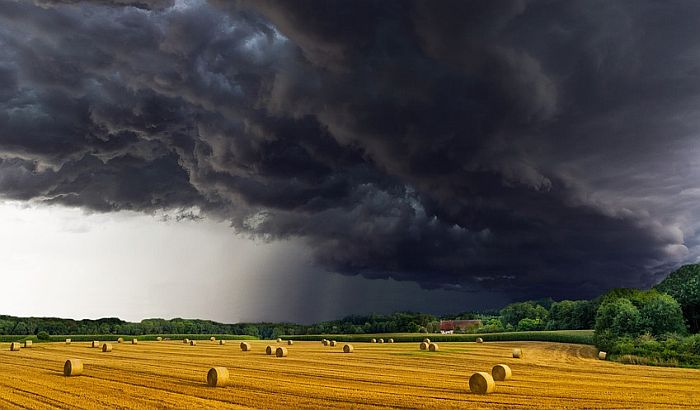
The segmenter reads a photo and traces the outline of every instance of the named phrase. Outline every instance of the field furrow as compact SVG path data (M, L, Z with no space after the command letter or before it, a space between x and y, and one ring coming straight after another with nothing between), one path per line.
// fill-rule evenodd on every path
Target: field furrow
M88 343L46 343L11 353L6 345L0 345L0 408L292 408L570 408L700 408L700 370L635 366L595 360L596 352L592 346L543 342L492 342L481 344L462 342L442 342L439 352L420 351L417 343L370 344L354 343L355 353L342 354L342 344L333 348L323 346L318 342L299 342L287 347L290 355L285 358L264 355L265 345L282 345L265 341L251 341L252 351L243 353L236 342L221 346L203 340L195 347L176 341L113 345L113 352L106 353L88 347ZM475 371L490 371L492 366L501 362L513 368L513 379L497 383L497 392L484 396L468 392L468 378ZM214 366L227 366L231 375L229 386L210 389L205 382L207 369ZM68 358L82 358L85 368L83 376L67 378L62 375L63 362ZM523 348L523 359L511 358L513 347Z

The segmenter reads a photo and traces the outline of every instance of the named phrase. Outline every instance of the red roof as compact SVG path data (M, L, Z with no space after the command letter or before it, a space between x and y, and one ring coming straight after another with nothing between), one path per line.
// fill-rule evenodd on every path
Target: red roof
M479 326L481 325L481 320L442 320L440 323L440 331L447 331L459 329L462 329Z

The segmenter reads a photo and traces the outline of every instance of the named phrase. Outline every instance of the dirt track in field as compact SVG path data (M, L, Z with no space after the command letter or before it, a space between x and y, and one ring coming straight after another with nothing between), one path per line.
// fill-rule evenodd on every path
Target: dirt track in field
M253 351L241 352L238 342L230 341L224 346L201 340L196 347L176 341L158 342L141 342L137 345L113 343L113 352L106 353L90 348L87 342L36 344L31 348L11 353L8 344L0 344L0 408L252 408L558 408L700 408L700 370L624 365L596 360L591 346L539 342L440 343L440 352L419 351L418 343L371 344L354 342L355 353L342 354L342 342L332 349L317 342L297 342L293 345L263 341L251 341ZM511 380L497 383L496 393L484 396L468 392L468 378L474 371L488 371L498 363L508 364L514 372ZM230 384L223 388L211 388L206 385L206 371L213 366L226 366L231 374ZM66 378L62 375L63 363L68 358L82 358L85 368L82 376ZM285 358L264 355L268 345L289 347L289 356ZM510 358L513 347L523 348L524 359Z

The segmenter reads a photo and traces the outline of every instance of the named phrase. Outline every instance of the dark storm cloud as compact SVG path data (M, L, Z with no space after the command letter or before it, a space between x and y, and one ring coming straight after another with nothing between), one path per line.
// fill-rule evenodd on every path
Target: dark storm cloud
M319 266L347 274L415 281L428 288L501 290L515 297L541 296L574 297L594 295L612 286L649 286L673 265L698 258L697 234L700 192L697 136L700 114L700 6L694 3L538 1L470 2L316 1L181 1L38 1L34 3L4 0L0 6L0 189L5 197L64 203L98 210L180 208L194 207L231 221L237 230L268 239L299 237L311 246Z

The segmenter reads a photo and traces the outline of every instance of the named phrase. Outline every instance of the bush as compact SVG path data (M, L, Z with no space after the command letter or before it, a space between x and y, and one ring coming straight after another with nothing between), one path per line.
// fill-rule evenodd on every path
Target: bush
M50 338L49 332L41 331L37 333L37 339L43 341L48 341Z
M668 334L658 339L648 334L634 338L628 336L617 338L608 351L614 359L623 363L652 365L700 367L700 335L689 336L685 338L676 334Z

